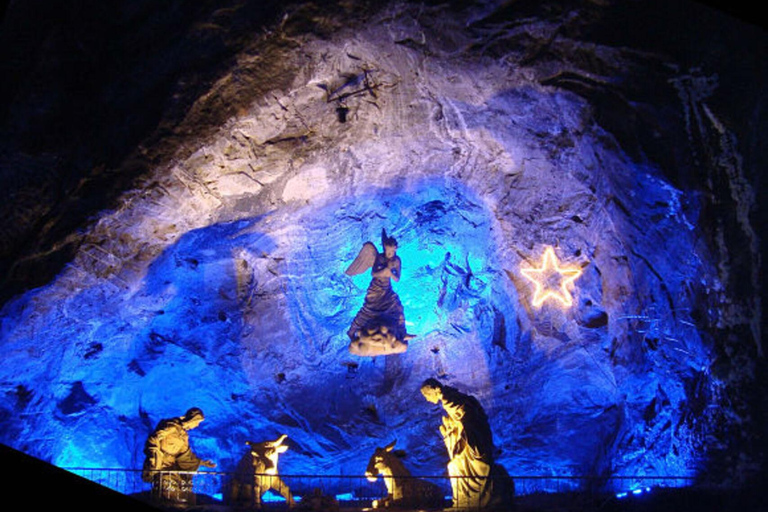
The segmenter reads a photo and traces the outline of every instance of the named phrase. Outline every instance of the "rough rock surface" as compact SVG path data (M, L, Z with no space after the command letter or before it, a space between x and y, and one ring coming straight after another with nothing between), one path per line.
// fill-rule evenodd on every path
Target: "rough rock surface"
M208 418L192 437L199 454L233 470L245 441L288 434L291 450L281 463L283 473L361 474L373 449L397 438L414 474L441 474L446 458L437 430L440 414L418 394L422 380L434 376L477 397L489 413L501 464L513 475L678 475L740 480L759 470L754 387L761 382L760 238L754 229L758 156L753 130L765 125L764 107L754 106L754 129L745 129L723 103L717 59L710 55L690 60L647 46L627 47L634 33L616 35L613 28L630 25L612 2L477 2L471 6L394 3L376 9L365 4L265 6L259 12L240 1L216 10L203 1L195 11L178 5L156 13L143 1L109 14L119 36L109 40L125 59L106 68L101 81L74 76L95 48L59 26L42 46L38 70L21 70L4 123L3 178L11 192L3 224L6 300L0 316L0 441L61 466L140 468L142 441L157 421L199 405ZM362 359L348 354L346 330L362 302L368 276L347 277L343 271L366 240L377 242L382 227L398 239L404 275L396 286L413 339L404 355ZM564 263L581 267L570 308L531 306L533 289L519 269L536 265L548 245ZM83 112L70 132L49 133L38 122L63 130L83 106L111 105L118 112ZM94 88L71 105L55 96L77 88L80 79ZM84 52L67 61L55 47L57 37ZM51 74L67 81L24 89ZM25 20L22 5L8 12ZM19 287L37 274L32 290ZM146 58L127 57L144 48Z

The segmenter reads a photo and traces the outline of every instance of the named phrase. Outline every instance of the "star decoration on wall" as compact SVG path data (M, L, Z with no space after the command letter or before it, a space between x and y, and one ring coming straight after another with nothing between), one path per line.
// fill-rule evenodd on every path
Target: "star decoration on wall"
M552 247L547 246L543 254L540 268L521 268L520 272L536 286L532 304L538 308L546 301L550 299L557 301L564 307L571 307L573 300L567 286L581 275L581 269L577 267L562 267Z

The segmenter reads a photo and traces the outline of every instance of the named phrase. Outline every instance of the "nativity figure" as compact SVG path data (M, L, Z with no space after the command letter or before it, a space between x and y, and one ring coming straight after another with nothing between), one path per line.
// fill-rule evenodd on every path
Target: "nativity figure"
M431 378L422 383L421 391L426 400L432 403L441 404L445 412L439 431L447 449L449 460L447 467L451 483L453 508L478 508L490 506L503 506L509 504L514 493L514 483L503 467L495 463L493 455L494 447L491 429L485 412L477 399Z
M372 508L406 508L428 509L444 508L444 493L440 487L434 483L426 480L412 477L410 472L405 466L401 459L401 455L394 450L395 441L384 447L377 447L369 460L365 473L366 478L371 482L375 482L380 474L382 476L387 490L387 496L372 501Z
M400 281L402 263L396 253L398 246L395 238L387 236L386 231L382 229L382 240L383 252L379 252L373 243L366 241L353 263L345 270L347 275L359 275L371 268L372 279L366 293L363 305L355 317L347 333L350 339L349 351L353 354L363 356L375 356L401 353L407 350L408 340L413 338L406 330L403 307L398 296L392 288L391 281Z
M249 507L262 508L262 496L269 490L273 490L282 496L290 507L294 507L294 499L289 488L279 475L277 466L279 455L287 451L288 446L282 442L288 437L285 433L273 441L258 442L246 441L249 449L240 460L237 467L230 485L229 493L230 503L235 505L242 504Z
M144 449L145 458L141 479L152 484L152 499L164 503L194 505L195 498L192 488L192 476L201 466L211 468L217 466L212 461L201 459L191 450L188 431L197 427L204 419L203 410L193 407L180 417L161 420L146 441Z

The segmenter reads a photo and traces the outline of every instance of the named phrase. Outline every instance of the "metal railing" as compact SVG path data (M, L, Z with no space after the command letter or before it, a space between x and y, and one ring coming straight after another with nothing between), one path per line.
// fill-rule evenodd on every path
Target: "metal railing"
M142 480L142 470L96 468L63 468L77 475L126 495L155 504L179 506L209 504L233 505L232 483L237 476L231 472L208 471L188 472L157 472L150 482ZM597 506L608 500L630 499L639 494L648 493L655 489L689 487L694 484L694 477L678 476L617 476L603 477L581 476L512 476L515 499L524 501L551 502L557 497L572 504L577 502L585 506ZM294 475L280 475L280 484L289 488L292 499L311 510L331 510L337 508L369 508L378 504L388 495L383 476L372 482L364 476ZM400 478L399 484L408 486L412 491L406 506L412 508L444 508L452 505L452 485L458 479L445 476L413 476ZM280 509L289 506L285 499L275 489L265 491L260 503L267 508ZM444 502L439 504L429 501L423 486L413 486L408 483L425 481L433 490L438 489ZM472 497L454 505L464 508L479 508L484 505ZM261 475L268 484L275 484L274 475ZM239 509L254 504L252 494L249 503L238 503ZM494 485L500 484L489 477Z

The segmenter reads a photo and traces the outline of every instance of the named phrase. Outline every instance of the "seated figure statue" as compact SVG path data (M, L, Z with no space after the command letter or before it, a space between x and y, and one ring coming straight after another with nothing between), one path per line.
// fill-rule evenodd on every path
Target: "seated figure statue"
M432 403L440 403L446 414L439 429L449 455L448 471L451 481L453 508L479 508L489 506L504 506L510 502L514 494L514 483L502 466L494 463L493 454L494 445L487 416L479 402L473 397L460 392L455 388L443 385L435 379L428 379L422 384L421 391L426 400Z
M414 337L406 332L403 307L398 296L391 287L391 280L399 281L401 273L401 261L397 253L397 240L386 235L386 231L382 229L382 244L385 252L379 253L373 243L366 242L353 263L346 270L346 275L357 275L371 269L372 279L365 296L364 303L354 319L347 333L350 339L349 351L353 354L363 356L376 356L406 352L408 340Z
M208 460L201 459L190 449L188 431L195 428L205 419L201 409L193 407L180 417L161 420L146 441L144 450L145 458L142 474L142 480L152 483L152 499L159 502L190 505L194 503L194 494L192 490L192 472L196 472L200 466L212 468L216 465Z
M288 436L284 434L275 440L256 443L249 441L245 442L250 448L240 460L230 485L229 494L230 503L236 505L241 504L249 507L262 508L262 496L270 489L275 491L284 497L289 507L294 507L294 499L288 487L279 475L277 466L279 455L287 450L288 446L282 443Z

